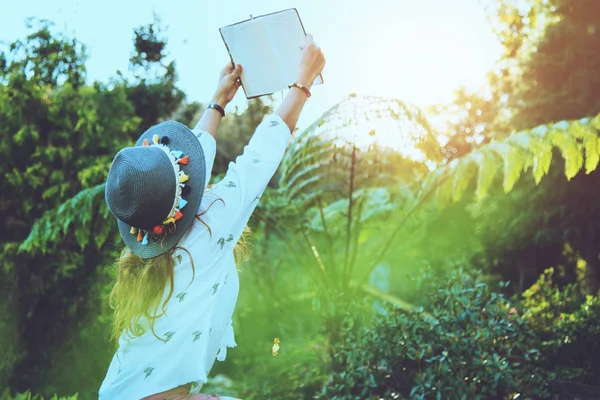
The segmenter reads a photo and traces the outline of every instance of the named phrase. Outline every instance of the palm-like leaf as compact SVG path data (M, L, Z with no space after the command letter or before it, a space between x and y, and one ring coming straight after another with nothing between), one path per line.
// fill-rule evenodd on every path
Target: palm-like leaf
M394 99L350 96L330 109L304 131L296 135L289 147L280 169L279 188L265 193L255 216L269 226L288 246L298 262L324 291L326 297L329 288L347 289L351 283L353 267L356 263L361 232L369 231L371 221L380 218L400 205L413 204L414 192L410 190L397 191L393 202L386 187L414 184L426 169L422 164L417 165L411 158L423 156L422 144L436 142L426 121L418 109Z
M471 166L476 164L478 172L475 189L478 199L482 199L489 190L497 170L504 170L503 184L505 192L512 190L522 173L531 169L537 184L548 173L552 159L552 148L558 149L565 160L565 176L570 180L585 166L586 173L590 173L597 168L600 157L600 139L597 132L600 125L600 115L593 118L586 118L574 121L563 121L553 124L540 126L530 130L514 133L503 140L493 142L445 166L439 168L435 173L436 178L426 180L421 189L421 194L433 191L442 204L451 200L458 201L463 195L465 189L474 176ZM444 180L451 175L454 184L451 189Z
M403 103L399 100L379 97L363 97L352 95L331 108L309 127L295 137L289 147L280 169L279 190L272 192L267 196L282 196L277 203L296 209L306 209L317 204L320 199L330 203L349 196L350 184L350 171L354 167L353 182L354 190L369 187L383 186L399 179L382 166L389 164L388 159L404 151L407 157L422 154L418 148L422 143L434 141L432 131L420 111L415 107ZM380 131L393 136L395 140L380 141ZM404 176L405 180L414 181L415 176Z

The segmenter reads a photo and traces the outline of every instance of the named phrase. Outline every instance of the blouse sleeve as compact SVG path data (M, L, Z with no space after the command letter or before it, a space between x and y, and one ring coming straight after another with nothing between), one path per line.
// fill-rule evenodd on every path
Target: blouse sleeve
M249 142L245 147L242 154L229 164L225 177L209 192L217 200L210 208L210 218L213 225L220 230L224 229L223 235L232 246L236 244L268 183L275 173L282 159L291 136L290 129L279 116L273 114L266 117L257 128ZM221 248L225 244L221 243Z
M205 187L209 184L214 163L216 152L216 142L213 136L209 133L205 131L201 130L196 127L193 130L194 135L197 137L202 147L204 153L206 164L206 176Z

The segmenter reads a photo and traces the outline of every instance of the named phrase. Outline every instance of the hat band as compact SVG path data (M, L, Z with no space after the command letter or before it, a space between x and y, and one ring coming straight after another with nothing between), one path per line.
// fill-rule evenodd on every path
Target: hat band
M187 201L181 197L185 183L190 178L181 169L181 165L187 165L189 161L188 156L183 156L183 152L178 150L171 150L167 145L169 142L168 137L164 137L159 141L158 135L154 134L151 145L145 138L142 146L152 146L157 147L163 151L168 157L172 165L176 181L174 197L173 203L170 211L164 219L162 225L158 225L153 228L152 232L154 239L158 240L162 236L172 232L176 229L176 221L180 219L183 215L180 211L187 205ZM143 232L144 230L131 226L130 234L137 234L137 240L144 246L148 245L148 239L149 231Z
M168 214L164 219L165 220L174 216L181 196L181 186L182 186L180 173L184 173L181 171L180 164L178 164L176 155L172 154L172 152L166 145L159 143L154 143L153 146L160 149L168 156L172 166L176 181L174 197L173 203L171 208Z

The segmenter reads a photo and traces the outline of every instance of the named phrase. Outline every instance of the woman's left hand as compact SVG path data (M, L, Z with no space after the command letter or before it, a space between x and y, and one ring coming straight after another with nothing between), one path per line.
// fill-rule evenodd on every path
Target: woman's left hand
M234 68L232 62L229 62L220 72L218 85L212 100L212 102L218 104L224 108L232 100L241 84L240 78L242 71L242 67L239 63Z

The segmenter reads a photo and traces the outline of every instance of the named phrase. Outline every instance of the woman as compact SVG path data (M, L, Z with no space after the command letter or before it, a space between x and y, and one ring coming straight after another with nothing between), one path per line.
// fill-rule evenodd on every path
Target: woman
M302 49L298 78L277 110L260 124L241 156L231 163L223 180L206 191L216 150L215 141L225 105L232 100L240 85L241 66L227 66L222 73L212 102L193 131L174 121L160 123L142 134L135 146L123 149L115 156L108 175L105 196L109 208L116 218L125 247L117 263L117 279L111 295L111 305L114 309L113 339L119 344L98 394L101 400L138 399L202 399L219 397L199 393L216 358L224 361L227 347L235 346L231 319L239 289L234 250L263 191L279 165L315 78L320 74L325 63L323 53L308 34Z

